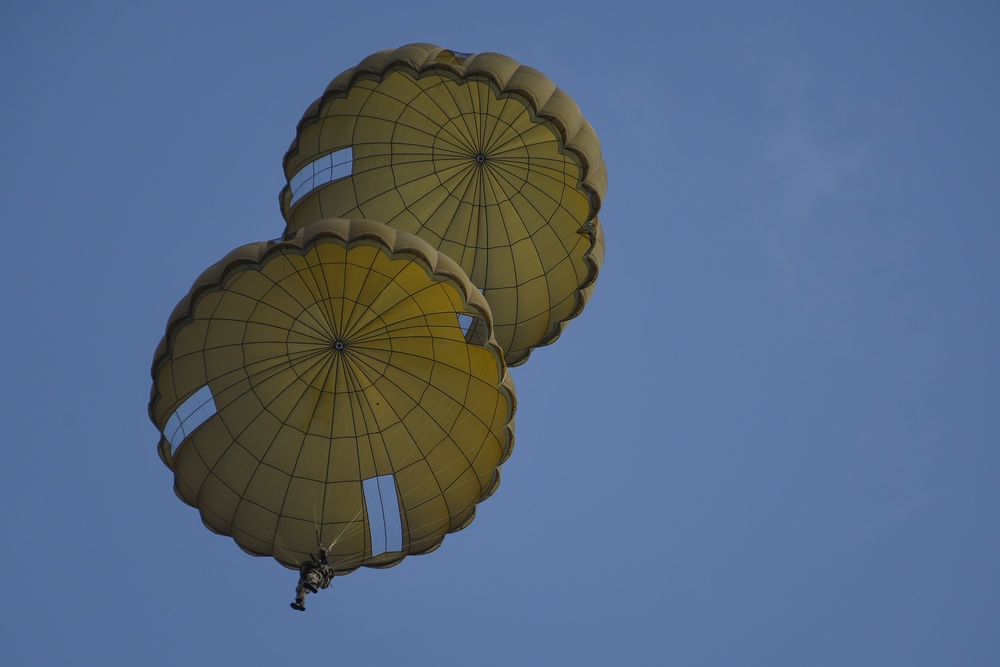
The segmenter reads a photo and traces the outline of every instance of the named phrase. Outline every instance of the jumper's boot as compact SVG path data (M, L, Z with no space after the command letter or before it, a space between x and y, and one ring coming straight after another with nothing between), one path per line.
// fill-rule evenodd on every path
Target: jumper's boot
M290 604L291 608L300 611L305 611L305 591L300 585L296 589L296 598L294 602Z

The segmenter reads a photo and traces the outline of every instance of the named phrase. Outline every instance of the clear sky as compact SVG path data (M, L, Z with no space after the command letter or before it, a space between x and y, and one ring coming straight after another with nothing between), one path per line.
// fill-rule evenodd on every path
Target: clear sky
M6 2L0 10L0 208L7 244L1 265L2 300L0 657L8 665L269 664L824 666L1000 665L1000 122L1000 5L988 2L465 2ZM238 245L280 235L281 160L304 110L336 74L373 52L421 40L468 52L495 50L541 70L575 98L601 139L611 181L601 214L608 250L593 299L560 340L512 371L518 390L517 441L498 492L481 506L475 522L432 554L339 578L301 614L289 610L296 574L204 529L195 510L178 501L155 450L158 434L146 416L152 355L172 309L200 272Z

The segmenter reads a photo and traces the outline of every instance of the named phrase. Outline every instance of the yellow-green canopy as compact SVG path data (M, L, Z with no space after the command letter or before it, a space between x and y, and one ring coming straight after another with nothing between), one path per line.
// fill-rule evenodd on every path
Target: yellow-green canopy
M499 468L513 446L514 389L491 331L490 308L456 263L417 238L370 220L322 220L278 243L258 243L239 248L202 274L174 311L154 359L150 417L162 434L159 453L175 475L175 491L183 501L198 508L207 527L233 538L244 550L295 567L316 552L318 542L329 545L331 563L341 573L362 566L388 567L409 554L426 553L473 519L476 504L490 495L499 483Z
M606 187L606 173L597 137L573 100L541 73L497 53L461 54L428 44L415 44L374 54L335 78L322 96L305 112L283 164L288 183L279 196L289 235L323 217L361 217L379 220L399 230L416 234L459 263L490 304L494 316L495 334L509 365L523 363L532 348L554 341L567 320L580 313L591 291L604 255L604 239L597 216Z

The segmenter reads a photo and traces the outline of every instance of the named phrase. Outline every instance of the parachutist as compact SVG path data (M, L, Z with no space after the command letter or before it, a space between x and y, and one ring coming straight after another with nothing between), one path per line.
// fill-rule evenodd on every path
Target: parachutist
M318 552L318 557L313 557L301 565L299 580L295 590L297 599L289 606L299 611L305 611L305 596L309 592L318 594L318 590L327 588L334 576L334 572L329 563L326 547L320 546Z

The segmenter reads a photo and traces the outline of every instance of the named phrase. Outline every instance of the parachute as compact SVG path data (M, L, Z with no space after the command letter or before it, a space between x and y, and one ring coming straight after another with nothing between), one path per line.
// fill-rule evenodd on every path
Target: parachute
M158 452L175 474L175 490L183 501L198 508L207 527L232 537L244 550L295 567L315 552L317 543L330 544L330 563L341 573L361 566L390 567L408 554L426 553L439 546L445 534L461 529L473 519L476 504L497 489L500 464L509 456L513 443L514 389L491 331L491 316L486 302L455 263L419 239L371 220L321 220L280 243L257 243L238 248L202 274L175 310L155 356L150 416L162 433Z
M334 78L322 96L306 110L283 164L288 183L278 195L288 234L324 217L360 217L378 220L396 229L414 233L460 264L475 285L483 290L494 315L495 334L509 365L523 364L533 347L550 343L558 337L566 321L580 314L593 288L604 255L604 238L597 216L606 188L607 176L596 134L573 100L541 73L497 53L462 54L429 44L416 44L376 53Z
M339 575L361 567L390 567L409 555L428 553L473 520L477 505L497 490L501 466L512 453L517 402L508 367L524 363L534 348L553 342L588 301L604 257L604 238L598 215L606 188L606 172L596 135L571 98L539 72L497 53L465 54L425 43L375 53L333 79L324 93L304 114L283 163L286 182L278 197L285 225L281 238L238 247L199 276L172 313L153 360L149 417L159 431L158 454L173 474L175 494L198 510L207 528L230 537L245 551L296 569L324 547L331 566Z

